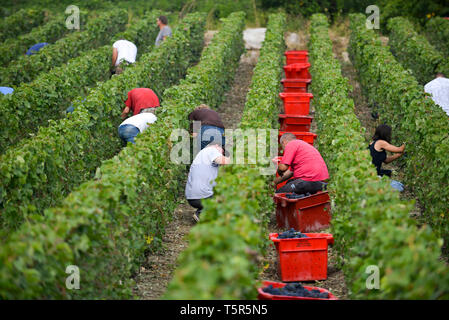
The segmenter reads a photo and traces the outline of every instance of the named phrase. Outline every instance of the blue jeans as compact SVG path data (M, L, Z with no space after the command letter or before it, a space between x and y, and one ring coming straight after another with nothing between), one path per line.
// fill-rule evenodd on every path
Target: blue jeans
M215 138L220 139L221 137L221 142L223 149L225 146L225 140L224 133L225 133L224 129L219 127L207 125L203 125L202 127L201 125L201 150L205 148L209 143L215 140Z
M128 124L123 124L125 125L120 125L118 129L118 133L120 137L125 143L130 142L134 144L135 144L134 138L140 133L140 130L136 127L132 125Z
M66 110L66 113L73 113L74 109L75 110L73 106L74 105L70 105Z

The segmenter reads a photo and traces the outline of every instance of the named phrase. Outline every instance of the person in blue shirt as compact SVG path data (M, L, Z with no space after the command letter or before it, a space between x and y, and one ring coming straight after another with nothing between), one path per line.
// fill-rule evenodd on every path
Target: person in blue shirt
M14 91L14 89L10 87L0 87L0 93L4 94L2 95L12 94Z
M41 49L47 45L49 44L45 42L41 43L36 44L29 48L27 52L26 51L26 55L30 56L31 55L35 54L41 50Z

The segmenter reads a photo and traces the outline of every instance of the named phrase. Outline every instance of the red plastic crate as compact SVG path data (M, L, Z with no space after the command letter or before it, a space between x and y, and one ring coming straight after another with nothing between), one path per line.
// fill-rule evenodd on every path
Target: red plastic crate
M285 229L293 228L298 231L303 232L314 232L329 228L331 219L331 213L330 198L327 191L321 191L310 196L299 199L290 199L286 198L285 193L279 193L274 195L274 199L276 206L276 218L278 227Z
M317 280L323 280L327 279L328 245L334 242L332 234L316 233L305 233L309 238L282 239L278 239L278 233L273 233L269 235L270 240L275 244L278 255L278 272L280 277L283 282L310 281Z
M309 132L313 117L309 116L299 115L295 115L281 114L279 115L280 129L282 131L286 131L291 132L289 131L300 132Z
M318 290L321 292L325 292L329 294L329 299L324 299L305 297L284 296L280 295L274 295L264 292L263 289L271 285L275 288L282 288L288 284L284 283L268 281L263 281L261 288L258 288L258 299L261 300L338 300L338 298L334 296L331 292L325 289L317 287L308 286L304 286L305 289L310 290Z
M311 83L311 79L282 79L281 82L283 86L284 90L284 92L289 93L298 93L302 92L304 93L308 92L308 88L310 83Z
M315 139L317 138L317 134L309 132L293 132L287 131L295 135L297 139L302 140L308 143L313 146L314 144ZM279 139L278 141L280 145L280 139L283 134L287 132L281 131L280 130L278 134L279 135Z
M283 54L286 56L286 64L288 65L296 63L307 63L308 61L308 51L304 50L296 51L294 50L290 50L292 51L287 51Z
M283 102L284 108L284 114L293 115L309 115L310 111L310 102L313 98L313 94L309 93L289 93L283 92L279 94L279 95Z
M286 79L311 79L311 75L309 71L310 65L311 67L310 63L293 63L295 64L290 64L283 67L285 74Z

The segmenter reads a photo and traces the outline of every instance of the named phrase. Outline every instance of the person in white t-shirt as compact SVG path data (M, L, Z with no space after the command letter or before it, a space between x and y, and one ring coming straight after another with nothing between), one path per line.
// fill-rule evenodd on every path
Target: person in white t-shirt
M201 200L212 197L213 195L213 187L216 185L215 180L218 175L218 171L219 165L230 164L230 158L223 156L223 149L220 143L213 141L198 153L191 165L185 190L185 196L191 206L197 209L193 216L193 219L198 222L199 220L199 216L203 208Z
M131 64L135 63L137 54L137 47L131 42L127 40L119 40L113 43L112 63L113 69L115 74L119 74L124 71L120 64L124 63L127 64Z
M445 77L443 73L438 73L435 79L431 81L424 86L424 92L431 94L432 100L444 110L449 117L449 79Z
M154 108L146 109L140 113L134 116L128 118L119 125L118 129L118 133L120 137L124 143L130 142L135 144L134 138L140 133L144 132L149 126L149 124L156 122L157 118L154 114Z

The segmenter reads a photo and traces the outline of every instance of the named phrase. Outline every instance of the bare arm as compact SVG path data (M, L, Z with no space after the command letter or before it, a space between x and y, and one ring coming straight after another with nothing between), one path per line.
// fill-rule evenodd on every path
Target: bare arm
M383 162L387 164L397 159L403 155L403 153L397 153L392 156L387 157L385 161Z
M405 144L401 145L400 147L397 147L383 140L379 140L376 144L377 148L380 148L390 152L397 153L403 153L405 149Z
M116 61L118 56L118 50L115 48L113 48L112 59L112 66L115 66Z
M222 156L217 157L214 161L215 163L219 165L223 165L230 164L230 158L228 157Z
M281 172L283 173L288 170L289 166L281 163L278 166L278 172L281 176Z
M276 185L290 179L292 176L293 178L293 172L289 170L286 170L283 175L276 178L275 179L274 181L275 185Z
M123 109L121 116L123 120L130 111L130 108L129 107L125 107L124 110Z

